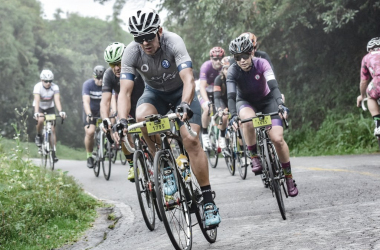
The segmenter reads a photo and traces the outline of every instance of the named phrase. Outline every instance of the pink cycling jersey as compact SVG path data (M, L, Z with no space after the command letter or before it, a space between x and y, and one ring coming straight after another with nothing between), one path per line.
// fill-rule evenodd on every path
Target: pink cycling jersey
M380 50L376 50L378 51L373 51L368 53L368 54L363 57L361 67L361 80L368 80L372 77L373 79L369 85L367 89L367 93L371 98L375 99L379 99L380 97Z

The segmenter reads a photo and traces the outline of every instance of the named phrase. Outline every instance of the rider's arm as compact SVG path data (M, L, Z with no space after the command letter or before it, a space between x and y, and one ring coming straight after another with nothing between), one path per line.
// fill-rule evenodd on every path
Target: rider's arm
M238 115L236 107L236 83L233 74L233 69L231 70L229 69L227 76L227 94L228 104L228 108L231 114L231 116L235 116Z
M207 85L207 81L205 80L200 80L200 86L199 84L200 92L201 96L204 101L207 102L209 101L206 89Z
M102 96L100 106L101 119L105 119L109 117L110 104L112 96L112 93L110 92L102 92Z
M111 114L112 116L116 114L117 110L117 107L116 96L113 92L111 99L111 112L112 110Z
M366 90L370 81L371 80L367 80L363 79L360 82L360 93L363 99L366 98Z
M60 112L62 111L62 108L60 99L60 95L61 94L58 93L54 94L54 100L56 107L59 113Z
M34 101L35 105L34 108L34 113L39 113L40 96L40 94L36 94L35 92L34 97Z
M183 89L182 98L182 102L185 102L189 104L190 105L194 97L195 89L194 77L193 76L192 68L185 68L180 71L179 74L184 85Z
M223 82L220 75L216 77L214 84L214 89L213 87L214 95L214 99L215 105L217 109L221 107L222 105L223 100L222 99L222 86Z
M130 74L132 78L128 79L124 79L120 80L120 92L118 98L117 108L118 112L118 117L121 119L127 119L131 108L131 95L133 90L134 84L134 75Z
M90 96L88 95L82 95L82 98L84 110L85 114L87 115L91 113L90 102Z
M284 104L281 93L278 87L278 84L273 71L268 61L264 60L262 60L258 63L263 63L264 73L263 73L267 84L270 89L270 91L272 94L278 105L282 105Z

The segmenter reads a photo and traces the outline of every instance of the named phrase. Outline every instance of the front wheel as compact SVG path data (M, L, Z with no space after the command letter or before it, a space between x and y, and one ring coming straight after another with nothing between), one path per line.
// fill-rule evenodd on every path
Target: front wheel
M234 175L235 173L235 160L234 155L232 142L231 137L231 135L228 130L226 133L226 149L224 149L224 158L228 169L231 175Z
M175 249L191 249L192 243L192 230L190 210L188 204L188 200L185 193L185 187L177 171L177 167L172 160L166 156L167 152L163 150L156 153L154 160L154 167L155 189L159 209L168 235Z
M104 150L105 154L103 165L103 173L106 180L109 180L110 178L111 172L112 156L112 152L113 152L111 147L111 143L107 140L106 145L106 149Z
M238 133L239 135L239 131L235 131L234 134L233 138L234 140L234 144L232 145L236 145L236 153L235 151L236 159L236 167L238 170L240 176L243 180L245 179L247 175L248 161L247 148L243 137L239 138Z
M208 128L212 130L211 131L209 135L210 144L210 148L209 149L208 147L206 152L209 163L212 168L216 168L218 161L218 153L219 155L217 144L217 139L213 128Z

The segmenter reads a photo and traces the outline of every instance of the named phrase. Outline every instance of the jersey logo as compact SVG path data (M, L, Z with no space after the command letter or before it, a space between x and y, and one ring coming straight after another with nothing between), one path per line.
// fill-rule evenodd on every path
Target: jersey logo
M164 59L161 63L162 67L166 69L168 69L170 66L170 62L168 60Z
M258 80L260 79L260 75L255 75L255 79Z
M141 71L146 72L149 70L149 66L147 64L143 64L141 67Z

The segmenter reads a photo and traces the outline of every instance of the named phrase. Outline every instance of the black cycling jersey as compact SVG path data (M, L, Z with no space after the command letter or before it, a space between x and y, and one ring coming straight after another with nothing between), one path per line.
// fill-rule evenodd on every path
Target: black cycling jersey
M105 72L103 77L103 81L102 92L108 92L112 93L113 90L116 96L117 97L120 91L120 78L115 75L112 70L112 68L108 68ZM131 106L136 106L138 100L144 92L145 84L141 76L136 71L136 75L134 81L134 85L133 90L131 96Z
M227 107L227 103L226 78L221 75L219 75L215 78L214 83L214 102L217 109L221 108L223 109Z

